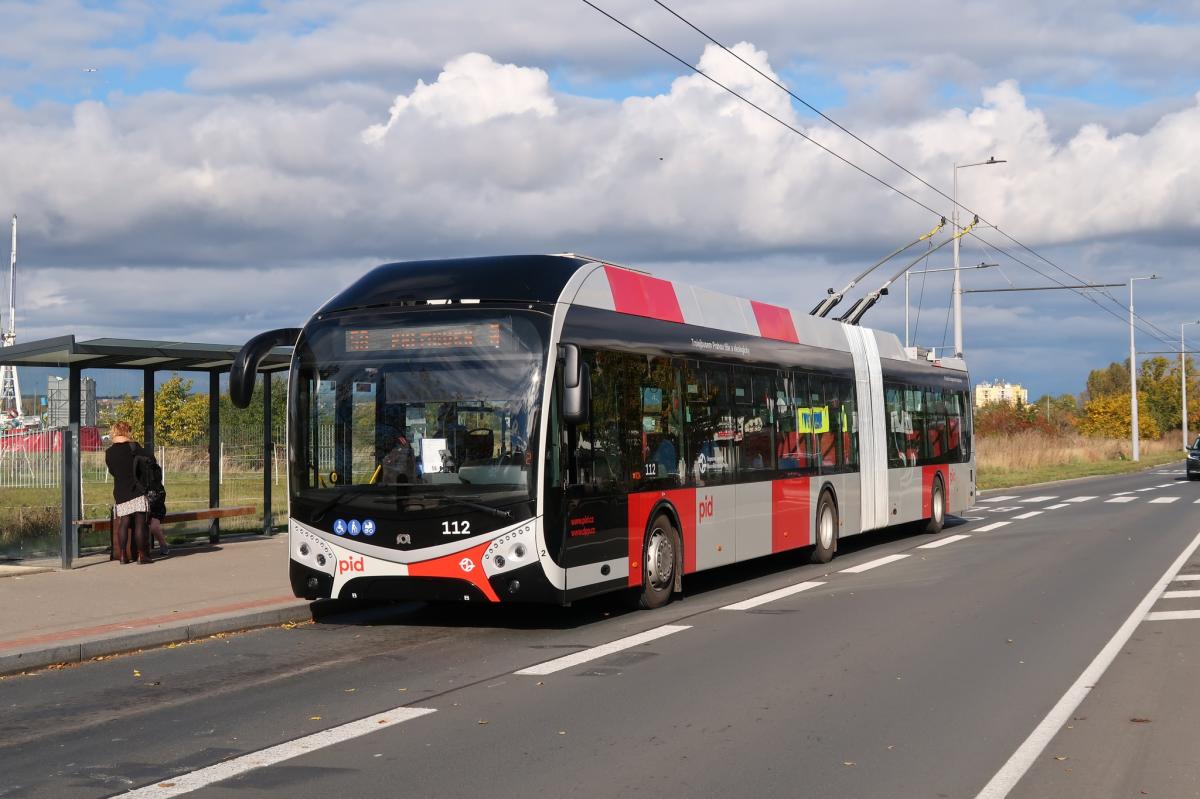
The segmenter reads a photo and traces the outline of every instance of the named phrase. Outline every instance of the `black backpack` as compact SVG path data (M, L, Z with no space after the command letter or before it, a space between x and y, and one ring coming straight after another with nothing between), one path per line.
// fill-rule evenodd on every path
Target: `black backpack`
M131 441L130 446L133 453L133 488L136 495L147 495L155 491L165 493L162 484L162 471L153 454Z

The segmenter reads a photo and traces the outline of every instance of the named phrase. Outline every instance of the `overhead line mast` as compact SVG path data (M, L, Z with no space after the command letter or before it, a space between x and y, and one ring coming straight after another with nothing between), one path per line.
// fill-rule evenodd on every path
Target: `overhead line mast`
M13 346L16 341L16 326L15 321L16 313L15 280L17 261L17 217L14 213L12 220L9 290L8 327L0 332L0 343L5 347ZM15 411L15 416L19 418L22 414L19 376L15 365L4 365L0 370L0 410L9 415Z

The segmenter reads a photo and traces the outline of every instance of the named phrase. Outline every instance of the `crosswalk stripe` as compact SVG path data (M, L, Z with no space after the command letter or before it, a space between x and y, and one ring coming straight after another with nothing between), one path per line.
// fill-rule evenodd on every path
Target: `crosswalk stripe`
M1162 611L1149 613L1146 617L1146 621L1173 620L1200 619L1200 610L1186 610L1182 611Z
M1041 514L1044 512L1041 510L1032 511L1014 516L1013 519L1027 519Z
M1023 499L1021 502L1026 503L1030 503L1043 502L1053 500L1059 498L1056 496L1036 496Z
M1079 503L1089 501L1098 497L1094 496L1078 496L1065 500L1065 502L1070 503Z
M991 531L1010 524L1010 521L998 521L982 527L976 528L976 532L984 532Z
M1108 503L1125 503L1130 502L1136 500L1136 497L1132 496L1116 496L1105 501Z
M1160 504L1165 503L1172 503L1177 501L1180 498L1176 496L1165 496L1161 497L1157 497L1150 500L1150 503Z
M982 502L1000 502L1014 499L1018 498L1015 496L999 496L995 497L982 498L978 501Z
M1193 598L1200 597L1200 590L1177 590L1175 591L1167 591L1162 594L1162 599Z
M1052 510L1064 508L1069 507L1069 503L1060 503L1046 507L1045 510Z
M1173 579L1177 581L1185 582L1192 581L1200 581L1200 574L1187 574L1183 575L1178 575Z

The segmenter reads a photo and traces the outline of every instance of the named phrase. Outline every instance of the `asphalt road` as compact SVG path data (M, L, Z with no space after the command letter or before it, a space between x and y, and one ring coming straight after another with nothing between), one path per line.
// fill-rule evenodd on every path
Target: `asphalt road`
M1138 474L994 493L937 536L899 529L848 540L829 566L806 564L806 553L775 557L687 579L684 599L655 612L626 611L618 598L602 598L567 609L402 605L368 611L351 620L253 632L0 680L0 797L105 797L148 786L137 796L168 796L196 786L195 797L524 797L540 795L693 797L721 795L799 797L1179 797L1200 795L1200 736L1195 736L1200 619L1170 617L1200 607L1200 580L1163 582L1171 568L1200 577L1200 554L1181 559L1200 533L1200 486L1171 466ZM816 583L744 609L724 608L802 583ZM632 646L607 654L587 651L640 633ZM1113 663L1097 680L1095 659L1108 648ZM558 667L552 661L572 654L577 662Z

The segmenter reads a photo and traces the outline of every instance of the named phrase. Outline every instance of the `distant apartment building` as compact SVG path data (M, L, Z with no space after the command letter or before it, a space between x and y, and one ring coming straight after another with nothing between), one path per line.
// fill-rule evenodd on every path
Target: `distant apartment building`
M980 383L975 386L974 404L976 408L995 403L1006 403L1010 405L1028 404L1028 391L1019 384L1011 384L997 380L992 383Z

